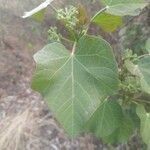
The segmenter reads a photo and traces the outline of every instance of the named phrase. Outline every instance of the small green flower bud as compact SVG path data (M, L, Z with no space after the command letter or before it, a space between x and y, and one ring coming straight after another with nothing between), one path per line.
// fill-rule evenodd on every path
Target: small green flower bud
M51 41L56 41L60 42L60 37L61 35L57 33L57 27L50 27L50 29L48 31L48 39Z

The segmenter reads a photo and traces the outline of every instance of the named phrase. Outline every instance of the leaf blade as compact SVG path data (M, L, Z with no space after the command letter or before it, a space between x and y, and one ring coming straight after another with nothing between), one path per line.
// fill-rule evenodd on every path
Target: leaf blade
M125 0L127 1L121 0L102 0L103 4L107 5L109 7L106 11L106 12L111 14L113 15L124 16L129 15L134 16L139 15L142 9L147 6L148 2L147 4L144 0Z
M36 71L35 75L33 77L32 88L40 92L47 101L50 108L54 113L58 121L59 121L70 136L75 136L82 132L85 124L100 104L102 99L107 95L114 93L118 88L118 79L117 68L115 60L110 47L107 42L102 39L89 36L85 36L77 42L76 50L74 54L70 53L63 45L58 43L54 43L50 44L36 54L35 54L34 58L37 64Z
M95 17L93 21L95 23L101 27L104 31L108 32L112 32L114 31L123 24L122 19L120 16L117 16L106 13L101 13Z

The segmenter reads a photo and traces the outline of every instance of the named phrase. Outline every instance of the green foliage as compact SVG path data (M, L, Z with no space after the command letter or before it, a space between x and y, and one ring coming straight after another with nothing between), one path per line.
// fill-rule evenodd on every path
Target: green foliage
M93 22L100 26L105 32L112 32L122 25L122 16L129 15L138 15L142 9L147 5L143 0L105 0L101 1L107 6L97 12L93 17L89 18L87 11L81 4L78 7L70 6L63 9L57 9L51 4L53 0L48 0L34 10L26 14L24 17L32 15L44 9L49 5L56 13L56 19L60 21L69 35L67 37L60 33L58 33L56 27L51 27L48 32L49 34L50 44L46 45L43 49L39 51L33 56L36 63L36 70L32 82L32 88L41 93L58 121L63 127L70 137L74 137L82 133L89 132L100 138L105 142L114 144L115 143L126 142L136 130L140 129L143 140L148 146L150 148L149 136L150 124L150 109L149 105L150 93L150 58L149 54L139 56L133 53L132 50L125 50L125 52L122 56L121 63L116 61L111 46L101 37L99 37L88 35L88 31L91 23ZM146 41L146 48L149 53L149 40ZM72 50L69 49L72 45Z
M144 0L102 0L103 4L106 4L104 5L108 6L107 12L114 15L124 16L127 15L135 16L139 14L141 11L147 4Z
M146 46L145 46L147 51L148 51L149 54L150 52L150 38L148 38L146 42Z
M99 25L104 31L108 32L112 32L116 30L117 28L121 26L123 22L122 21L122 17L118 16L116 16L106 13L101 13L95 17L93 21L95 23Z
M42 50L35 54L34 58L37 64L37 69L33 79L32 87L43 95L48 102L49 107L53 110L57 118L69 134L69 135L74 136L82 131L83 126L86 124L90 117L96 110L105 96L112 94L116 91L118 87L117 70L116 63L112 54L111 48L107 42L100 38L88 36L83 36L78 42L71 53L61 44L57 43L53 43L48 45Z
M67 27L73 29L76 25L78 21L77 16L78 12L76 7L70 6L68 7L64 8L66 9L61 9L57 10L57 19L62 21L65 25Z
M147 149L149 150L150 148L150 133L149 135L150 131L150 113L147 113L143 106L141 105L140 104L137 108L137 113L141 121L140 132L143 140L147 145Z
M127 141L133 133L133 124L130 118L126 116L123 116L121 120L120 121L120 125L118 127L111 135L104 137L104 141L108 143L114 144L119 143L123 143Z
M61 35L59 33L58 35L57 28L58 27L50 27L50 29L48 31L48 40L51 42L56 42L54 41L60 42Z
M105 100L99 107L96 111L91 117L87 124L87 128L98 137L106 137L110 135L116 130L120 127L122 121L123 115L121 106L115 101L113 100Z
M142 88L144 91L150 94L150 56L146 56L142 58L141 58L138 64L139 72L140 80Z

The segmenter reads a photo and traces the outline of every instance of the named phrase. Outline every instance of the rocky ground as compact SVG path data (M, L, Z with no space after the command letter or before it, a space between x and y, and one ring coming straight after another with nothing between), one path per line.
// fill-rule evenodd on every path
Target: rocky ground
M35 66L32 56L37 50L41 49L46 42L46 30L49 25L41 24L37 23L31 20L22 20L20 16L23 12L27 4L23 7L23 1L19 2L20 1L12 0L14 1L13 5L8 5L8 1L4 1L0 0L1 4L0 5L0 150L67 150L108 150L113 148L104 144L99 140L89 135L85 135L76 139L72 141L66 135L63 130L55 120L52 113L51 113L46 104L38 93L34 92L30 87L31 80L32 76ZM135 150L141 150L141 145L140 141L137 145L137 139L133 137L132 141L127 144L115 146L114 149L119 150L126 150L130 149ZM18 11L16 9L15 4L20 7L17 7ZM12 14L12 9L14 10ZM22 7L23 9L18 8ZM28 5L30 4L28 1Z

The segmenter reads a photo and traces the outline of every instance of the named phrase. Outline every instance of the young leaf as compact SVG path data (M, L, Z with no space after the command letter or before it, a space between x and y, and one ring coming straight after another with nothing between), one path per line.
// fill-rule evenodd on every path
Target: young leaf
M143 141L147 144L148 150L150 149L150 113L147 113L142 105L139 105L137 108L137 113L141 121L140 131Z
M82 37L74 48L71 54L62 44L58 43L51 43L35 54L34 58L37 64L37 68L33 78L32 87L36 90L40 92L47 101L50 108L55 114L56 118L65 129L71 137L79 134L82 130L85 124L90 118L90 117L96 110L99 106L104 97L115 92L118 88L118 78L117 67L116 62L112 53L112 49L107 42L100 38L89 36Z
M129 15L134 16L139 15L139 14L141 11L148 3L147 3L143 0L102 0L103 3L108 6L108 9L105 11L107 12L114 15L121 16Z
M104 31L108 32L112 32L116 30L117 28L121 26L123 22L122 21L122 17L113 15L106 13L102 12L104 13L101 13L94 18L93 21L95 23L101 27Z
M87 125L88 130L96 135L96 137L105 137L111 134L119 127L122 120L123 115L121 106L116 102L112 100L110 101L104 101L104 103L100 105L98 109L96 111L92 116L88 122Z
M140 73L140 78L141 86L143 90L144 91L148 93L150 93L150 56L146 56L146 57L141 58L138 64L138 66Z

